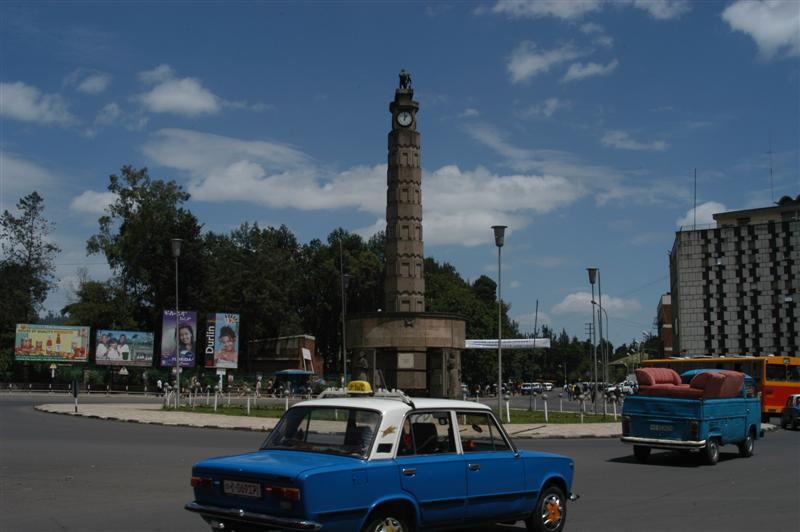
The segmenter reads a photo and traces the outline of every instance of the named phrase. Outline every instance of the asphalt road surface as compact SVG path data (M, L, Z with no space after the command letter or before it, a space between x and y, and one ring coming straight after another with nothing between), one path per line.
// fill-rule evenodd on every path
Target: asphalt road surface
M145 425L48 414L32 410L35 403L69 401L65 396L1 394L0 399L0 532L66 531L96 532L117 531L208 531L203 521L182 508L193 497L189 482L191 464L201 458L254 450L264 438L260 433ZM577 462L574 489L582 498L568 507L567 532L629 531L634 532L712 531L725 532L789 532L800 530L800 432L778 430L757 441L753 458L739 459L734 446L723 447L719 465L703 466L679 453L655 452L648 464L640 464L632 458L630 448L613 439L551 440L519 440L521 447L567 454ZM520 522L513 526L497 525L491 532L510 532L525 529ZM85 398L81 400L102 402L127 399Z

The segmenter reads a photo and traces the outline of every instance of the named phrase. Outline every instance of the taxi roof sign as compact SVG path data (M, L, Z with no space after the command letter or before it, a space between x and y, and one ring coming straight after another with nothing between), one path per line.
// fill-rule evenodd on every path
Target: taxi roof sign
M348 395L364 395L373 393L371 386L368 381L360 381L351 381L347 386L347 391Z

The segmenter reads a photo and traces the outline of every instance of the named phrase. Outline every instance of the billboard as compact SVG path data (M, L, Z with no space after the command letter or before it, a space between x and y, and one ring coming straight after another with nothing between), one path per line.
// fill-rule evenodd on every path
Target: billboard
M154 336L152 332L107 330L96 330L95 363L99 365L140 366L151 366L153 358Z
M81 326L36 325L27 324L17 324L15 342L15 359L20 361L61 362L86 362L88 357L90 328Z
M180 363L181 367L195 368L195 358L197 323L197 313L193 311L180 311L178 317L175 310L164 310L163 315L161 345L161 367L174 367L176 363L176 347L175 343L176 325L178 326L178 342L180 346Z
M238 365L239 326L240 318L238 314L217 313L208 315L206 332L205 367L228 368L236 369Z

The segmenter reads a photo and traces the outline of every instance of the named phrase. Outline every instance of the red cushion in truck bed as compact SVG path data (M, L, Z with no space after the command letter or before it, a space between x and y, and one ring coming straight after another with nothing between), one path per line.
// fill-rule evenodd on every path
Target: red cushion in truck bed
M643 386L649 386L663 384L669 384L680 385L681 381L680 376L673 370L669 368L640 368L635 370L637 381L640 387Z

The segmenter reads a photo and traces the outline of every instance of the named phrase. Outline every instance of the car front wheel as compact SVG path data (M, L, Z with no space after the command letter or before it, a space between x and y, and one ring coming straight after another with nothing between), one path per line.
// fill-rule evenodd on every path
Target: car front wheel
M398 512L383 512L372 519L363 532L413 532L413 531L404 515Z
M561 532L565 526L567 511L567 500L563 491L558 487L554 485L550 485L545 488L540 497L533 513L525 522L527 531L540 532Z

